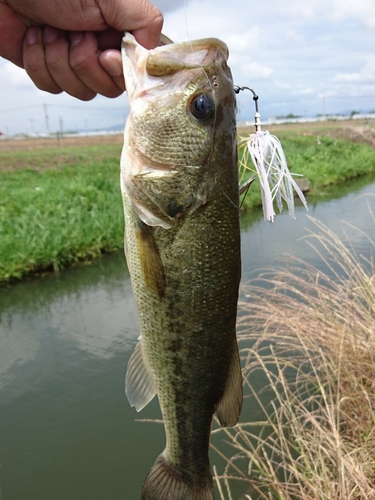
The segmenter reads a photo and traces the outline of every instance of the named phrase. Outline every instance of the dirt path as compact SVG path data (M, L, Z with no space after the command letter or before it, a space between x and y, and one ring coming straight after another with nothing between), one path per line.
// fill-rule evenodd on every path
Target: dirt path
M66 148L78 146L83 146L105 144L123 144L123 134L90 136L64 137L58 139L55 137L45 138L33 138L23 137L16 139L6 139L4 138L0 140L0 152L21 151L51 148Z
M366 143L375 148L375 115L373 120L356 120L350 119L343 121L326 121L310 123L292 123L277 125L265 125L262 127L276 134L281 131L289 131L296 134L305 135L327 135L339 138L346 138L356 142L361 142ZM58 140L56 137L44 138L34 138L22 137L16 140L2 138L0 141L0 152L20 151L51 148L67 148L77 146L81 146L105 144L122 144L123 140L123 133L112 135L65 137ZM239 127L239 133L242 134L248 133L253 128L248 127Z

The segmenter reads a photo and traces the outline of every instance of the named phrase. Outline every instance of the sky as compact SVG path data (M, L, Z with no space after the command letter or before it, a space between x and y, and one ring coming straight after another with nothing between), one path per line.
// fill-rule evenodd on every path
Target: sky
M375 0L287 0L154 0L155 4L162 10L165 18L163 32L175 42L210 37L220 38L229 46L229 62L236 85L252 87L259 96L259 109L262 119L290 114L305 117L355 111L369 112L375 110ZM99 96L89 102L82 102L65 94L51 95L36 88L23 70L0 57L0 131L10 135L17 133L46 133L48 127L49 131L89 131L123 126L128 112L126 93L115 100ZM254 105L249 92L238 95L239 121L253 119Z

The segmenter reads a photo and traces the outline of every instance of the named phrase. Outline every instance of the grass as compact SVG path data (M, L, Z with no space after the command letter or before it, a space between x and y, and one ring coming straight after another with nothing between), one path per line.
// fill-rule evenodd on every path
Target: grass
M318 194L328 186L341 183L375 172L375 157L373 148L365 144L352 142L346 139L338 139L326 136L322 137L296 135L291 132L277 132L284 150L290 172L304 176L309 180L312 194ZM253 207L262 205L258 180L256 180L250 189L243 203L243 208L249 210Z
M28 273L49 269L58 270L71 263L80 260L88 260L104 252L122 248L123 244L123 218L119 183L118 148L92 147L84 149L74 148L68 152L59 149L0 154L1 173L0 192L0 283L15 278L19 278Z
M244 288L247 301L240 304L239 335L244 368L247 403L258 407L261 416L257 422L241 423L232 429L222 429L214 431L230 443L233 453L225 459L227 464L223 473L215 476L222 500L232 500L231 485L235 481L244 483L247 493L246 498L253 500L375 500L375 269L371 256L356 255L352 249L316 220L317 233L310 235L310 243L321 256L320 248L324 248L328 256L323 259L328 272L324 273L291 257L288 269L264 272ZM261 394L254 384L260 376L267 380ZM269 403L263 402L267 393Z
M119 180L119 161L121 149L121 143L80 145L63 141L65 147L53 147L50 140L43 148L35 149L38 145L36 140L34 149L12 151L0 150L0 284L34 273L52 270L57 271L77 261L88 261L99 254L123 247L123 219ZM369 146L328 137L299 136L294 134L292 128L278 134L282 140L291 171L305 175L309 178L313 191L316 192L328 185L341 182L375 171L375 155ZM248 210L261 205L260 189L253 183L246 198L243 209ZM29 140L27 147L33 147Z

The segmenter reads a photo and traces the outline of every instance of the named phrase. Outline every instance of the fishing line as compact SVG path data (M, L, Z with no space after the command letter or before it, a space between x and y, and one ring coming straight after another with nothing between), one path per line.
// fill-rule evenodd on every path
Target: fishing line
M212 93L213 93L214 88L212 84L208 75L203 66L200 62L198 57L196 56L196 52L192 44L188 26L187 7L187 0L184 0L184 12L185 28L187 37L187 41L190 45L191 51L195 57L198 65L201 69L205 76L208 84ZM211 134L210 149L211 147L210 155L214 154L213 153L214 147L214 135L216 123L217 111L215 105L214 112L214 116L212 129Z

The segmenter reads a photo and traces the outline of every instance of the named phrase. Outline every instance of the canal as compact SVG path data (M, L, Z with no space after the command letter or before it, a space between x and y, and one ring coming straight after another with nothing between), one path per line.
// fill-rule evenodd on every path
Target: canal
M0 289L0 500L139 500L142 483L155 459L164 447L163 425L138 420L161 419L156 398L139 415L128 403L124 393L124 380L127 363L139 335L136 309L124 257L120 252L95 261L91 264L69 269L59 274L30 279ZM297 256L318 267L322 264L318 255L302 238L316 229L310 217L316 218L338 234L345 232L355 251L370 253L372 249L366 235L374 235L374 221L367 205L375 206L375 197L365 194L375 194L375 181L361 180L332 191L324 196L309 199L309 212L297 206L295 221L286 214L278 215L273 224L263 221L260 211L242 216L242 240L243 282L256 275L258 269L280 264L288 253ZM251 419L251 410L245 403L242 419ZM217 457L212 453L213 465ZM356 226L360 231L352 229L350 225Z

